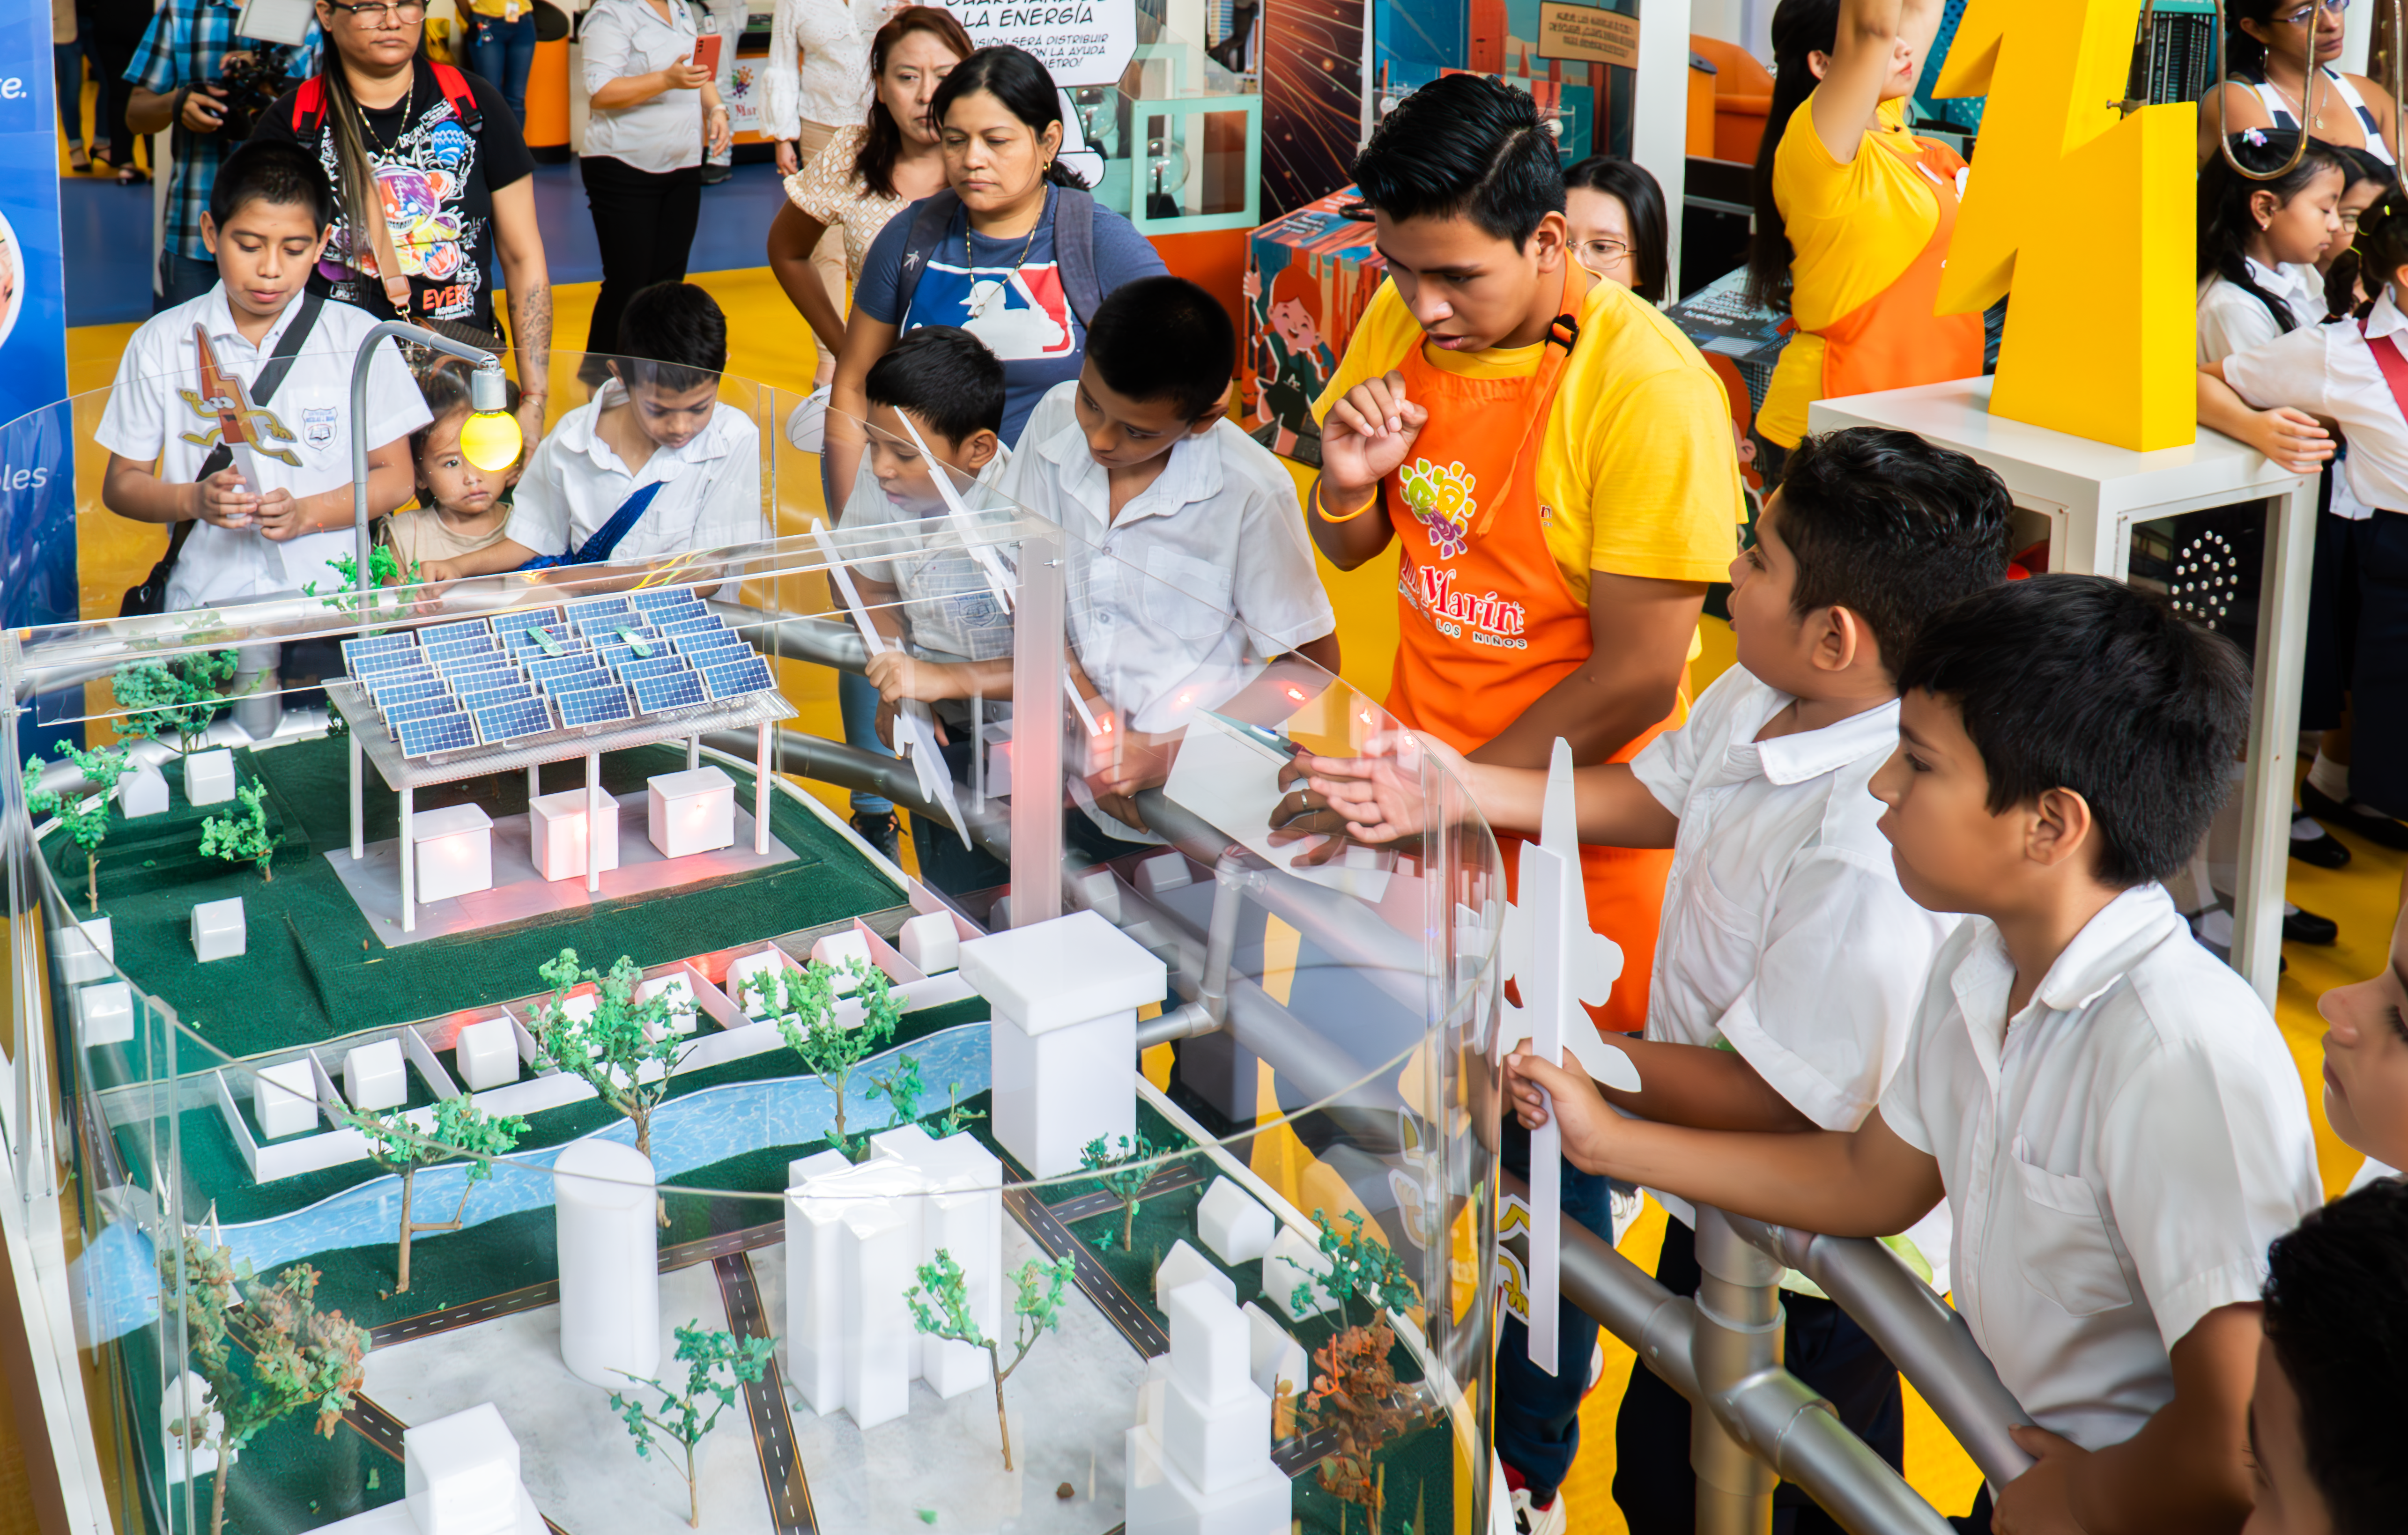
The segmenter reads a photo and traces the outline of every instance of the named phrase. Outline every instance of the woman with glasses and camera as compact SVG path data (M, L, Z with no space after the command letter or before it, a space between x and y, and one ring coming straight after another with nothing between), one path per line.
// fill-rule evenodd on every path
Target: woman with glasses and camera
M495 288L507 289L510 341L523 394L517 416L530 442L541 436L552 329L551 291L533 192L533 163L516 119L493 83L427 57L424 35L426 0L316 0L321 43L317 72L265 111L252 136L296 142L318 158L338 192L339 213L313 286L381 318L400 318L496 350L505 345L496 329Z
M2296 130L2303 126L2313 136L2336 147L2364 149L2388 165L2397 165L2400 147L2390 142L2395 109L2390 92L2365 76L2344 73L2334 66L2344 44L2344 14L2352 0L2229 0L2224 51L2231 81L2209 92L2199 104L2200 163L2217 156L2220 138L2254 128ZM2311 89L2308 64L2312 54L2318 76Z

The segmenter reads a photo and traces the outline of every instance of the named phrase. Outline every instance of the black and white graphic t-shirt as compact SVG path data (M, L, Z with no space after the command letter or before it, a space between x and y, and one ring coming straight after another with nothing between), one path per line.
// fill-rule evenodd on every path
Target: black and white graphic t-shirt
M517 121L496 89L482 78L464 71L480 120L473 133L456 114L427 61L420 59L409 93L388 108L363 110L363 139L373 163L385 220L401 266L411 285L412 318L430 317L495 330L494 291L500 278L492 221L492 192L531 175L535 167ZM394 315L381 282L380 259L345 209L339 217L312 286L384 319ZM294 139L293 96L287 95L263 118L255 137ZM331 180L340 187L335 136L330 126L318 134L317 153Z

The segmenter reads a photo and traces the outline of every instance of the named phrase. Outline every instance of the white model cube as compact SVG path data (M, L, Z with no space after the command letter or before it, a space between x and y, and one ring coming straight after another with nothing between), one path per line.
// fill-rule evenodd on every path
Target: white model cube
M642 1003L665 997L669 1008L667 1031L681 1036L693 1033L697 1026L698 1011L692 973L682 965L668 974L638 982L635 996L636 1002Z
M854 1165L842 1152L831 1148L790 1160L787 1187L791 1190L814 1178L844 1171Z
M1209 1403L1202 1400L1181 1380L1174 1353L1174 1371L1166 1391L1161 1436L1171 1463L1201 1491L1210 1495L1237 1485L1255 1475L1268 1457L1271 1426L1271 1402L1250 1380L1240 1383L1236 1394L1226 1402Z
M464 1086L472 1093L511 1084L519 1079L521 1063L511 1020L507 1016L498 1016L463 1026L456 1034L454 1044L455 1068Z
M857 929L850 928L843 931L824 935L814 942L810 954L811 960L829 967L836 972L835 989L838 995L848 995L857 988L858 983L849 970L853 962L874 968L875 962L865 935Z
M1277 1223L1269 1212L1230 1179L1217 1176L1199 1203L1197 1215L1198 1234L1205 1247L1226 1265L1257 1260L1267 1253L1275 1235Z
M200 806L228 802L236 799L237 785L232 752L227 747L188 754L182 759L181 769L185 797L191 805Z
M1185 887L1193 883L1193 872L1185 857L1175 850L1167 850L1148 857L1138 864L1135 871L1135 882L1139 889L1149 896L1158 895L1168 890Z
M490 1401L403 1431L407 1505L421 1535L511 1535L517 1525L517 1497L521 1480L520 1447L494 1406Z
M133 1039L135 1030L135 1011L130 985L122 981L111 981L79 987L75 993L79 1042L85 1047L127 1043Z
M1292 1395L1299 1397L1310 1386L1309 1360L1303 1348L1269 1313L1252 1301L1241 1309L1249 1326L1250 1374L1258 1389L1276 1400L1280 1382L1287 1382Z
M203 963L243 956L247 951L247 933L243 898L236 897L195 904L191 911L191 939L197 961Z
M649 1159L627 1144L588 1138L565 1147L553 1166L560 1294L558 1315L563 1362L578 1378L607 1389L625 1390L633 1378L659 1374L661 1330L653 1166Z
M165 775L155 767L145 765L132 770L120 778L118 786L121 814L129 820L165 813L169 808L169 789Z
M589 840L597 851L599 870L608 871L620 867L618 802L607 793L600 794L600 815L590 839L586 824L588 790L580 789L538 796L529 802L528 817L532 856L538 875L550 882L586 875Z
M399 1042L393 1039L354 1047L346 1053L343 1067L345 1095L354 1109L380 1110L400 1106L407 1101L407 1070Z
M418 813L412 818L412 837L415 846L417 879L415 897L422 904L493 888L491 817L474 804L458 804Z
M775 976L792 965L781 950L772 945L762 949L732 959L727 965L725 991L750 1016L766 1017L778 1002ZM770 978L772 996L765 1001L752 983L755 977Z
M1177 1290L1191 1284L1203 1283L1224 1294L1235 1307L1235 1285L1231 1279L1183 1240L1176 1241L1156 1270L1154 1279L1154 1300L1156 1308L1168 1314L1170 1299Z
M1253 1389L1250 1325L1229 1293L1199 1278L1171 1291L1162 1305L1169 1323L1171 1378L1197 1400L1211 1407L1238 1400L1243 1389Z
M106 979L110 976L114 950L112 918L106 917L84 917L79 925L71 921L53 931L53 949L65 982L71 985Z
M648 782L648 838L665 857L681 857L732 846L734 842L734 782L716 765L656 775Z
M960 940L953 917L944 911L915 916L902 924L897 947L903 958L925 974L932 975L953 970L958 967Z
M963 943L959 950L959 971L995 1007L990 1035L993 1126L999 1142L1039 1178L1075 1173L1082 1146L1100 1136L1109 1141L1135 1133L1135 1009L1163 1000L1165 964L1093 912L1082 912Z
M1261 1286L1266 1298L1294 1324L1332 1309L1332 1304L1315 1279L1332 1271L1330 1258L1294 1229L1283 1225L1262 1261ZM1298 1286L1305 1286L1304 1305L1300 1310L1295 1302Z
M309 1060L304 1059L257 1069L252 1085L253 1111L263 1138L270 1140L315 1130L319 1118L315 1079Z
M1082 908L1093 911L1116 926L1120 918L1119 884L1111 870L1106 867L1096 867L1086 871L1074 877L1072 885L1078 903Z

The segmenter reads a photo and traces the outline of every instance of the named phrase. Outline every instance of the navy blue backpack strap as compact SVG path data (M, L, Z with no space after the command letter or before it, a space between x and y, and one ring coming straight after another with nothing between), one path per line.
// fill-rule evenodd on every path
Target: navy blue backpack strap
M911 222L898 275L895 322L899 330L906 327L914 292L929 260L935 256L948 235L953 217L961 206L957 195L948 188L910 206Z
M1090 324L1103 296L1095 259L1094 234L1095 203L1088 192L1063 186L1054 194L1054 236L1055 258L1066 298L1082 328Z
M605 561L633 528L667 482L656 481L635 490L617 508L609 519L580 547L565 555L536 557L517 568L521 570L534 570Z

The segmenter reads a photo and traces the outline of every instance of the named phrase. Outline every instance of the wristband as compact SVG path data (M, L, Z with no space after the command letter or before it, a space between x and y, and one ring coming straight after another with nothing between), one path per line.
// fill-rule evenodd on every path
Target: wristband
M1325 522L1335 525L1347 523L1358 519L1379 505L1381 501L1381 489L1375 485L1374 493L1362 506L1344 514L1337 514L1330 510L1322 492L1322 479L1316 478L1312 491L1312 501L1314 509Z

